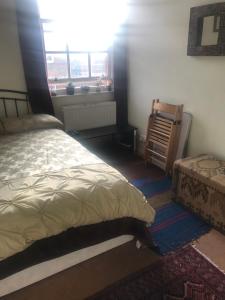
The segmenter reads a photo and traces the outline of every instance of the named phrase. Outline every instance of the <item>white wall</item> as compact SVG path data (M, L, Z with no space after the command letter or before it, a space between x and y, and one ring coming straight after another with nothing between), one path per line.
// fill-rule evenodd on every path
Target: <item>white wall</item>
M25 82L21 56L18 37L16 18L15 0L0 0L0 89L11 89L24 91L26 90L26 86Z
M193 121L189 146L189 154L193 155L200 153L214 153L219 156L225 158L225 57L189 57L186 55L190 12L190 7L218 2L219 1L191 0L134 0L130 6L130 16L129 21L131 26L129 38L129 121L132 125L137 126L142 134L145 134L147 123L148 114L150 113L152 99L159 98L163 101L176 104L183 103L185 111L193 113Z

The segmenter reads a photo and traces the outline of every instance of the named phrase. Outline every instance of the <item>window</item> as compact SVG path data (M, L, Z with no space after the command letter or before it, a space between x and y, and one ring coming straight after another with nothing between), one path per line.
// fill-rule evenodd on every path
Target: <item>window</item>
M120 26L124 21L127 13L127 0L65 0L61 1L49 0L38 0L41 20L42 25L46 59L47 73L50 89L56 90L65 89L69 82L73 82L75 87L88 86L96 87L100 85L104 86L108 85L112 78L112 56L111 52L114 36L118 33Z
M50 89L54 90L65 89L65 88L69 82L73 82L76 87L84 85L93 86L102 85L102 86L106 85L112 77L111 70L111 50L108 49L104 51L81 51L80 49L76 49L76 46L66 41L60 33L55 30L51 21L42 20L42 24L46 59L47 73Z

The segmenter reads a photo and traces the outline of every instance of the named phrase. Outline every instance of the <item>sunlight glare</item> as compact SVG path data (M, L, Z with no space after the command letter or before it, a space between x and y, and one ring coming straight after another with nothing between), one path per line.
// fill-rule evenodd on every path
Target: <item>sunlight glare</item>
M51 0L38 0L41 19L50 19L54 20L54 31L67 40L76 51L98 51L105 50L112 45L115 35L119 33L120 27L125 21L128 13L128 9L127 0L65 0L61 1Z

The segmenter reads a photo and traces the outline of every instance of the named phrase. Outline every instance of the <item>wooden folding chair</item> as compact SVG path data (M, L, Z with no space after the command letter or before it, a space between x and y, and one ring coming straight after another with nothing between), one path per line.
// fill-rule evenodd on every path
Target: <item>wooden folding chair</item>
M145 159L146 163L151 163L156 165L163 169L167 174L171 172L176 155L179 140L183 110L183 105L173 105L160 102L158 98L157 100L153 100L152 108L152 112L149 118L148 125L146 142L145 147Z

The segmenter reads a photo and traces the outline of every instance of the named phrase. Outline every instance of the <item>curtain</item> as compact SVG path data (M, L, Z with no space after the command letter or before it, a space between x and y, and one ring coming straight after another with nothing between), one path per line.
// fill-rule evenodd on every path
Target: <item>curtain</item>
M40 25L40 20L38 7L37 0L16 0L17 20L20 45L24 70L25 78L30 99L30 102L33 113L41 113L54 114L52 102L48 86L47 78L42 33Z
M117 36L114 43L113 52L113 61L114 83L114 97L117 104L117 126L120 128L125 128L128 124L128 72L127 65L128 67L127 58L127 46L126 31L124 28L121 33Z

